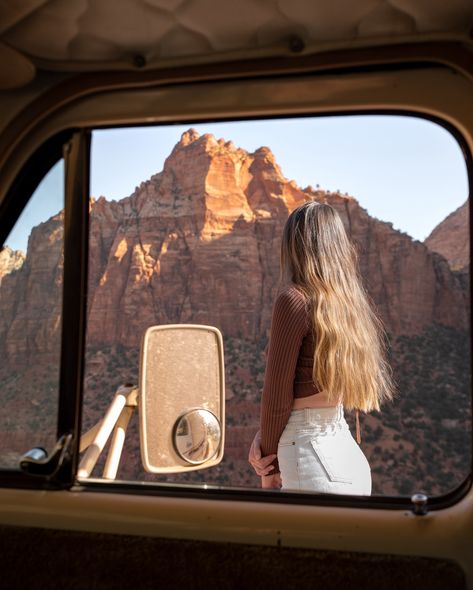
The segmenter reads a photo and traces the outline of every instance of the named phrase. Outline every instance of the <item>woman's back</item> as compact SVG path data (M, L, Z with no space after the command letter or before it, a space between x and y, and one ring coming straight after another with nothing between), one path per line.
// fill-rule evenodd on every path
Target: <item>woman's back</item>
M299 350L295 369L293 387L293 393L294 399L293 408L316 407L324 407L337 405L341 400L328 400L327 394L315 385L313 379L313 373L315 342L317 332L317 328L312 326L312 321L308 303L305 297L299 289L294 285L290 284L282 290L279 295L286 306L291 307L293 303L300 311L301 317L305 318L307 325ZM284 346L298 345L297 341L293 343L287 342L287 338Z

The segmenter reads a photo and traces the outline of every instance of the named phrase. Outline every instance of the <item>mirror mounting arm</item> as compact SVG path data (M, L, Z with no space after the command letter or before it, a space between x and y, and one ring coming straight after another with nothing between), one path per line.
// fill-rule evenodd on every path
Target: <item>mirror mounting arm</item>
M115 479L124 444L126 432L130 419L138 403L138 387L132 384L125 384L118 388L104 418L81 437L80 444L80 452L87 451L79 464L78 477L85 478L90 476L113 430L113 435L104 470L103 477L107 479Z

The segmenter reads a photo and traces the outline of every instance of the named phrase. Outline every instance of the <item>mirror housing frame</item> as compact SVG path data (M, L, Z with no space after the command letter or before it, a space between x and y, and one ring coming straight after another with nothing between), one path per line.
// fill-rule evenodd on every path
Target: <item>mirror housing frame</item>
M223 340L221 332L215 327L197 324L169 324L149 327L143 336L140 354L139 386L140 444L142 463L145 470L150 473L157 474L173 474L204 469L217 465L223 460L225 437L225 373ZM216 379L212 400L207 399L207 392L198 392L180 399L178 403L171 408L165 403L168 416L162 415L163 421L157 426L156 431L150 431L150 426L154 426L153 419L148 411L150 395L148 391L149 379L148 375L153 370L150 358L150 340L158 333L162 334L166 331L183 331L184 336L191 330L211 334L215 344L213 361L216 369ZM196 464L187 462L176 452L173 436L177 422L188 412L197 409L207 410L213 413L219 422L221 435L218 451L211 456L207 461ZM151 456L150 445L156 444L158 436L162 439L158 447L165 457L171 456L175 463L166 465L158 465ZM159 435L155 434L162 428L166 430ZM173 370L179 374L179 369L173 366ZM170 398L164 394L163 400ZM204 376L203 381L209 381Z

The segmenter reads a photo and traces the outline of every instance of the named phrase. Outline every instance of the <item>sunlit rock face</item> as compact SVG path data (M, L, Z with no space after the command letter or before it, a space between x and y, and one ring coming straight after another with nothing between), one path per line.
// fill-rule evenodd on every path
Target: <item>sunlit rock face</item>
M25 254L21 251L17 250L13 250L7 246L6 246L0 250L0 284L4 276L18 270L22 266L25 259Z
M57 355L61 324L61 309L62 303L59 293L62 287L63 269L63 213L61 212L46 222L39 225L33 229L29 238L26 258L20 253L16 253L15 262L9 273L3 276L0 286L0 354L6 359L25 364L29 356L36 353L51 353Z
M458 327L466 326L464 290L444 259L407 235L370 216L354 198L298 186L284 177L269 148L263 147L252 153L236 148L232 143L188 130L166 161L162 171L140 185L130 197L117 203L100 199L92 206L89 335L92 342L136 344L147 326L152 324L189 322L215 324L227 335L254 338L264 337L269 329L271 308L279 281L279 253L282 228L289 213L297 206L310 199L329 202L339 211L349 233L357 245L360 257L360 268L369 292L390 332L410 334L419 331L434 320Z
M415 334L434 321L462 329L467 327L465 287L443 257L389 224L369 216L353 197L298 186L285 178L269 148L262 147L253 153L235 147L233 143L208 134L200 136L192 129L184 133L165 162L163 170L144 182L128 197L117 202L100 198L91 200L88 311L88 343L138 345L145 329L150 325L174 323L197 323L218 326L225 336L257 339L266 338L270 324L272 303L278 287L280 240L284 223L292 209L308 200L325 201L337 208L359 253L360 269L368 291L388 330L393 334ZM2 352L12 356L51 348L59 335L60 311L56 294L62 283L62 216L58 215L33 230L26 259L19 269L5 276L0 288L0 337Z
M211 135L200 136L191 129L184 134L164 164L163 171L141 184L129 198L114 204L100 199L92 206L91 240L91 269L89 336L95 342L137 344L147 326L164 323L206 323L218 326L224 334L255 338L263 336L270 322L271 302L277 288L279 273L279 242L283 224L292 209L310 197L285 179L268 148L262 148L251 154Z

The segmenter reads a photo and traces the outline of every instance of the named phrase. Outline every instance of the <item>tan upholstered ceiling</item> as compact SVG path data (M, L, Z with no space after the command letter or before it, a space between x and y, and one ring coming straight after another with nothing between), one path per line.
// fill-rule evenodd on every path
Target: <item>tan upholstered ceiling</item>
M157 66L215 61L232 57L240 58L288 53L290 36L297 36L303 43L305 52L320 51L337 47L357 46L416 39L429 39L441 37L467 39L473 26L473 0L9 0L0 3L0 60L2 67L0 86L6 87L24 84L35 76L35 70L78 71Z

